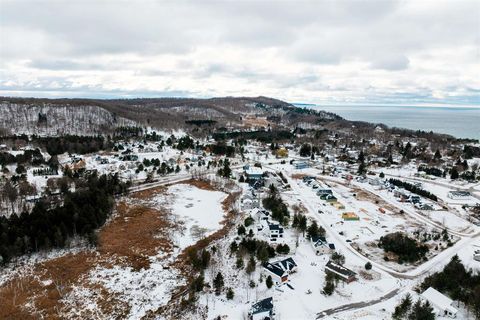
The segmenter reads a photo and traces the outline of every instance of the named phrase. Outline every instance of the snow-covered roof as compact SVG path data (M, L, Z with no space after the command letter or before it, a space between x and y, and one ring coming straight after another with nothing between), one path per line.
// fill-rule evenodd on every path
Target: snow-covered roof
M279 277L283 276L286 272L290 271L297 267L297 265L293 258L289 257L289 258L279 261L272 263L267 263L263 265L264 268L268 270L274 274L278 275Z
M451 306L453 300L446 296L441 293L435 289L431 287L430 287L422 293L422 297L429 301L430 303L439 308L450 311L452 313L457 313L457 309Z
M331 271L342 276L349 277L354 276L357 274L355 272L341 265L335 263L329 260L326 265L326 269L330 270Z
M271 297L262 300L252 305L252 307L251 314L254 315L259 313L268 312L272 310L273 308L273 298Z
M255 167L250 167L244 172L248 175L261 175L263 174L263 170L261 168Z
M470 192L466 191L449 191L449 194L453 196L460 197L469 197L471 195Z

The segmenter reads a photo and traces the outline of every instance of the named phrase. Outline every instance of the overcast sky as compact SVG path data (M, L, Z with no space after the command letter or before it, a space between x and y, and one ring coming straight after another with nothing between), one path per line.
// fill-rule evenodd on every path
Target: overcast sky
M139 97L172 96L206 97L219 96L270 96L289 101L325 104L441 104L480 105L480 1L212 1L137 1L133 4L126 1L70 0L33 1L15 0L0 0L0 95L46 97Z

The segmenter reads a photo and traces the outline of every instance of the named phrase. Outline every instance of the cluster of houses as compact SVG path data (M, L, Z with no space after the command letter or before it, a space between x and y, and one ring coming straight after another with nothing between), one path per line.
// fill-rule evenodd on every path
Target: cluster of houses
M297 272L298 266L292 257L290 257L285 259L273 262L268 262L263 265L263 271L266 276L271 276L273 283L278 286L288 282L289 280L289 276ZM275 315L274 311L273 298L270 297L253 304L248 314L250 320L263 320L268 319L273 320ZM341 265L329 260L325 266L325 272L330 272L346 283L350 283L356 280L356 273L353 271ZM325 251L332 252L333 248L327 244ZM321 240L317 239L316 243Z
M342 203L338 201L337 197L334 195L332 190L328 188L324 188L319 184L315 178L316 177L307 176L303 178L303 182L308 186L312 188L312 190L316 191L316 195L322 200L331 205L335 207L336 209L341 210L345 209L345 207Z

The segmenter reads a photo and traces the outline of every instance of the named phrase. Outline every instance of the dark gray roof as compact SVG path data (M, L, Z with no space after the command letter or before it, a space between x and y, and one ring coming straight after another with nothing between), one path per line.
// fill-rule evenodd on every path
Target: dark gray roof
M337 273L346 277L355 276L356 274L356 273L349 269L337 264L332 262L333 261L328 261L327 265L326 263L326 268L330 269L330 271Z
M313 243L317 243L318 241L325 242L326 242L326 238L323 236L314 236L314 238L313 236L311 240Z
M273 309L273 298L271 297L262 300L252 305L251 313L252 315L254 314L266 312L270 311L270 313Z
M263 267L276 275L280 277L284 275L285 273L286 272L291 270L297 266L297 265L293 259L293 258L289 257L289 258L271 263L264 263Z

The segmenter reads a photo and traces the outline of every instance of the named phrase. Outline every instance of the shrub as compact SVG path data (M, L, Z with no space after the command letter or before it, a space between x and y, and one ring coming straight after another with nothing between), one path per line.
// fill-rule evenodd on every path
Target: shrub
M397 232L386 235L380 238L379 247L384 249L387 252L392 252L399 256L399 261L414 262L424 257L429 250L426 245L417 243L415 240L409 237L405 234L401 232Z
M273 285L273 281L271 276L269 275L266 280L266 285L269 290Z
M226 297L228 300L232 300L234 297L234 292L232 288L228 288L226 295Z

